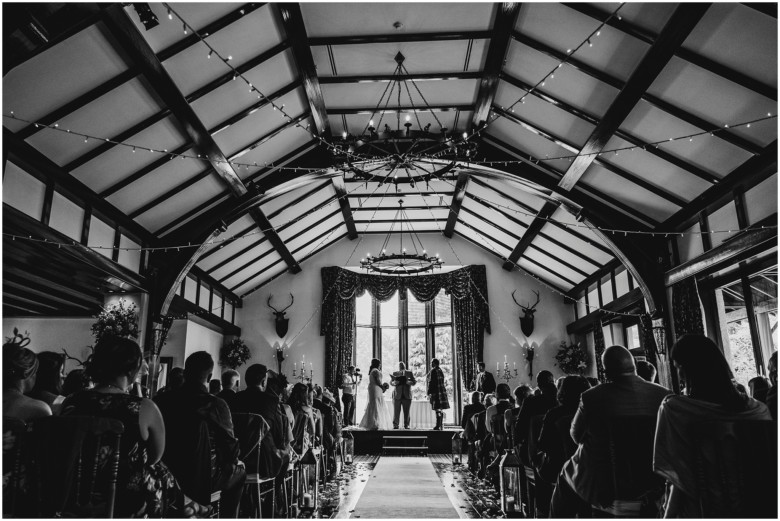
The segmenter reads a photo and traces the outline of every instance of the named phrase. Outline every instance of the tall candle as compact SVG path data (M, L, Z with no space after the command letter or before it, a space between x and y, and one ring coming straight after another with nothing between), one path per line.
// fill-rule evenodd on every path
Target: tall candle
M497 371L499 371L500 365L498 361L497 364Z
M516 371L516 362L513 362L513 367Z
M507 363L507 355L505 355L505 363Z

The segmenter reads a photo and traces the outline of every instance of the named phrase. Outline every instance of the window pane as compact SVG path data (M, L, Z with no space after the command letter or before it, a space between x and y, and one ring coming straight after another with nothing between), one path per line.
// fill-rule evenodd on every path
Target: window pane
M361 297L356 298L356 325L372 325L372 310L373 306L371 294L366 291L364 295Z
M415 325L425 325L425 304L416 300L410 291L408 294L408 323L410 326Z
M413 400L427 400L426 387L427 364L426 355L426 336L424 328L410 328L408 331L408 369L412 371L416 382L412 389L413 393Z
M436 327L434 331L435 333L434 344L435 342L434 356L439 360L440 366L444 374L445 384L449 400L450 408L444 411L445 417L445 422L453 423L454 419L453 415L455 406L454 395L454 367L452 351L452 329L449 325L444 327Z
M398 370L398 365L400 360L399 343L399 329L395 328L381 328L382 340L382 345L381 354L382 366L381 371L383 376L382 381L389 383L389 374ZM391 400L391 393L385 392L385 400Z
M746 310L741 280L730 285L716 290L716 300L718 304L720 324L725 326L726 334L723 339L730 364L736 380L747 388L749 380L756 375L755 358L748 319L747 321Z
M451 296L446 294L443 288L436 297L435 300L435 323L446 323L451 322Z
M355 410L356 412L356 419L359 423L364 408L366 404L367 394L367 376L370 362L373 357L373 334L371 328L363 327L356 327L356 335L355 352L356 350L355 364L356 368L359 368L364 379L358 386L357 392L358 406Z
M637 348L641 347L639 340L639 325L635 325L626 328L627 346L625 346L629 349Z
M765 371L770 356L777 348L778 340L777 317L777 265L749 278L753 305L761 348L762 357Z
M398 292L396 292L388 301L380 303L380 310L381 326L387 326L398 327L398 315L399 314L398 307Z

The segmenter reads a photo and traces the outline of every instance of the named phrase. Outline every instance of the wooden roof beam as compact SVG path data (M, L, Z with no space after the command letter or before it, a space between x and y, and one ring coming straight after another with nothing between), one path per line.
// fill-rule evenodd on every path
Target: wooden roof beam
M340 45L379 44L385 43L434 42L480 39L489 39L493 37L492 31L488 30L484 31L469 31L418 33L407 33L397 32L392 34L378 35L340 36L317 37L309 38L309 45L313 46Z
M332 181L344 220L348 230L347 235L350 240L354 240L358 236L353 215L347 195L345 183L343 177L333 177Z
M487 122L493 102L498 88L499 78L511 40L511 34L515 26L521 7L522 3L499 3L497 7L490 41L482 72L472 120L472 130L478 130Z
M559 182L559 186L565 190L571 190L631 111L685 40L706 12L710 4L681 4L675 11L652 46L646 53L620 92L607 110L604 116L588 138L577 157Z
M464 171L459 173L448 215L446 226L443 233L448 238L452 238L464 198L465 198L470 176L468 172Z

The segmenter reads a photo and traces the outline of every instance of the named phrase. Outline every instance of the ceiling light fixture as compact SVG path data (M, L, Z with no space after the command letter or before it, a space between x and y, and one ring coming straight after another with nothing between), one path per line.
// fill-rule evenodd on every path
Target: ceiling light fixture
M437 252L435 257L429 256L421 241L408 222L404 231L404 222L409 220L403 206L403 199L398 199L399 207L386 237L382 245L381 252L377 257L368 253L366 258L360 260L361 267L367 271L384 274L402 276L424 273L442 267L443 261ZM387 253L387 247L394 233L399 235L399 253ZM404 244L404 236L405 232L409 236L411 247L415 253L408 252ZM394 232L397 223L398 231Z

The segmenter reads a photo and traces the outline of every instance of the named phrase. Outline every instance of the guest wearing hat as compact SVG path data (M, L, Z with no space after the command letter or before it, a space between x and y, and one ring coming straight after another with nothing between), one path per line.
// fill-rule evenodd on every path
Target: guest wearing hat
M14 339L3 346L3 416L15 418L28 422L41 417L51 416L52 412L50 406L44 401L25 396L35 385L39 364L36 354L24 347L22 342L16 342L17 338L29 342L29 339L16 335Z

